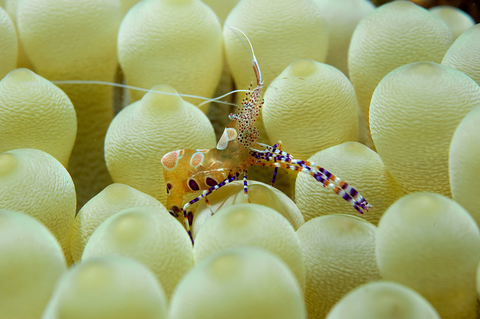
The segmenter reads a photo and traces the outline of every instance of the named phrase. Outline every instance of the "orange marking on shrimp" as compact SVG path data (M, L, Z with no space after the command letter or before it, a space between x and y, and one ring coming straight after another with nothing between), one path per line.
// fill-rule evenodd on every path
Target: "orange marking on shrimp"
M237 131L233 128L227 128L226 130L227 136L227 140L230 141L234 140L237 136Z
M190 160L190 165L194 168L196 168L201 165L204 159L204 155L200 152L196 152L198 153L193 154Z
M168 153L163 156L161 160L162 166L167 170L174 170L176 167L179 159L183 156L184 152L183 150L177 150Z

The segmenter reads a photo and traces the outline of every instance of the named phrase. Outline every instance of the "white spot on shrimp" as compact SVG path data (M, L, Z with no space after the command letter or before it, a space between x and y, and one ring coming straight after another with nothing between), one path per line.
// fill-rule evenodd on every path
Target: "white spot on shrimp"
M218 150L222 150L226 148L228 145L228 137L227 128L225 128L224 132L220 138L218 142L216 147Z

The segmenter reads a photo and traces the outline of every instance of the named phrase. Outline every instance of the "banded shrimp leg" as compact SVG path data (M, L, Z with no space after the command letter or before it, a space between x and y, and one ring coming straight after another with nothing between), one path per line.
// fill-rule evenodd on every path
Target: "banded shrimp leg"
M364 197L359 194L357 190L341 179L320 166L317 166L315 163L307 161L295 159L291 154L284 152L276 148L277 144L282 143L280 142L272 146L261 143L256 143L264 149L256 149L252 148L253 154L256 159L255 165L269 167L279 168L279 167L308 174L312 176L325 187L329 188L349 203L360 213L368 212L372 207L372 205L366 201Z

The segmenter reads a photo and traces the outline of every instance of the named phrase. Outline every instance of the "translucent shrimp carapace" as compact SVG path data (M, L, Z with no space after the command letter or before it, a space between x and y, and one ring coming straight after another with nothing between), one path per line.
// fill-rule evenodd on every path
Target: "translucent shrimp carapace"
M185 209L213 191L236 179L242 174L246 177L247 167L254 165L255 158L251 156L251 147L257 142L259 133L257 128L253 126L259 113L263 101L261 97L261 85L258 84L256 88L247 93L237 113L230 115L231 122L225 129L217 144L215 149L176 150L165 154L161 160L168 192L167 207L173 216L178 217L181 210L184 196L189 193L203 191L202 195L187 203L183 208L184 216L187 229L190 234L188 219Z

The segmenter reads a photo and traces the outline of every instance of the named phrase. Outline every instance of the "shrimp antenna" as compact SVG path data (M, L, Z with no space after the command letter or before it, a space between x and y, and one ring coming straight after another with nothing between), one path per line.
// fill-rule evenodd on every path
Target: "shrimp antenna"
M243 90L237 89L239 90L234 90L222 95L205 101L199 104L197 107L199 107L205 104L210 102L214 102L226 104L235 106L239 106L237 104L221 101L219 100L231 94L239 92L251 92L248 90Z
M244 32L239 29L235 27L229 26L226 22L219 18L218 18L221 22L230 29L241 42L247 51L251 59L254 70L257 80L257 86L263 86L263 79L261 73L256 56L255 55L253 47L248 37ZM251 52L249 51L247 46L241 37L234 31L237 31L241 33L247 40L250 46Z
M257 83L258 86L262 86L263 85L263 81L261 73L256 56L255 55L253 47L250 40L249 39L245 33L239 29L234 27L229 27L243 34L247 40L250 46L252 54L250 55L254 69L255 73L256 73Z
M244 32L243 32L237 28L229 26L228 24L217 16L217 19L220 21L231 30L234 35L238 38L245 48L249 55L251 60L253 61L253 57L244 41L243 40L235 31L236 30L240 32L244 35L247 40L248 38ZM250 44L252 52L253 54L253 49L251 45L250 41L248 41Z
M227 93L221 96L213 98L209 98L193 95L181 93L177 93L165 92L142 88L113 82L101 81L79 80L60 80L56 81L51 81L52 83L57 84L91 84L111 86L116 87L135 90L145 92L149 92L159 94L185 97L199 99L205 101L200 104L197 107L210 102L215 102L230 105L237 106L236 104L219 100L222 98L231 94L238 92L250 92L247 90L235 90Z
M175 95L190 98L205 100L196 107L199 107L207 103L214 102L222 104L237 106L237 104L219 100L231 94L239 92L251 92L248 90L234 90L215 98L208 98L189 94L165 92L142 88L119 83L104 81L78 80L60 80L56 81L50 81L55 84L89 84L104 85L139 91L167 95ZM221 19L217 17L226 26L230 29L241 42L250 56L256 77L257 81L257 87L263 86L263 80L260 68L254 52L253 46L247 35L242 31L236 27L232 27L227 24ZM247 40L251 50L251 52L249 51L247 46L241 37L237 33L236 31L240 32Z

